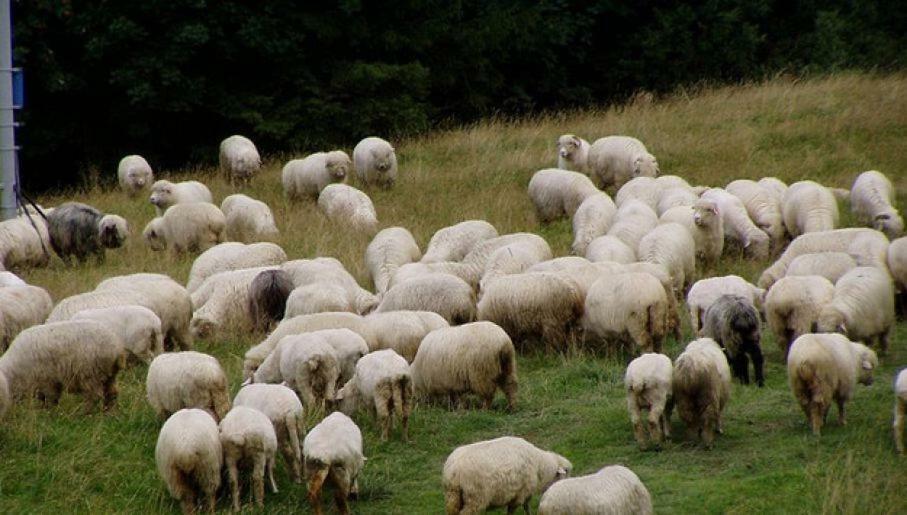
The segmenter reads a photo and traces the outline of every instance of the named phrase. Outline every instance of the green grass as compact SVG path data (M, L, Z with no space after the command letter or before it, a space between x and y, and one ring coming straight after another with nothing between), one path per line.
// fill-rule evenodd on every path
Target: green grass
M899 322L890 355L883 359L873 387L859 387L849 408L847 427L828 424L820 440L813 437L787 386L779 352L770 334L762 342L767 354L767 385L762 389L735 384L725 416L725 432L709 452L686 440L680 420L674 419L675 441L660 452L641 452L636 448L626 412L622 379L626 359L587 355L521 355L518 361L520 391L517 410L508 414L500 397L491 411L446 409L421 405L414 411L409 445L394 439L382 444L372 421L360 416L368 461L361 477L361 496L352 506L356 513L440 513L444 507L439 472L448 453L459 445L510 433L569 457L577 474L588 474L607 464L621 463L635 470L651 491L657 512L670 513L898 513L907 507L907 462L896 457L891 440L892 377L907 361L907 324ZM524 189L533 171L554 164L554 144L558 134L570 131L590 139L609 134L632 134L647 142L665 172L685 176L691 183L722 185L733 179L776 175L788 181L811 177L833 186L848 187L857 172L875 168L888 174L896 183L902 207L907 199L907 76L842 75L803 82L784 80L704 91L692 97L680 95L652 104L636 104L600 111L571 113L513 123L494 121L397 143L401 174L395 190L370 191L383 226L401 225L411 230L423 246L436 229L468 218L486 218L502 232L531 231L543 235L558 255L567 254L571 237L567 220L539 227ZM79 399L67 396L58 408L44 409L27 404L14 407L0 426L0 511L6 513L177 512L155 471L153 453L159 425L144 398L144 366L122 373L120 403L110 414L81 415ZM279 242L293 259L324 255L338 257L364 286L371 287L362 259L367 242L327 223L312 204L289 205L282 197L278 174L286 156L274 156L248 193L271 204L282 232ZM151 253L136 235L123 249L109 253L106 265L66 268L56 258L49 268L25 272L27 281L48 288L55 300L93 288L104 277L141 271L165 272L184 282L192 260ZM146 199L130 200L111 188L94 185L39 200L49 206L73 197L127 217L137 235L154 214ZM196 343L199 350L216 355L228 372L233 393L239 388L243 352L262 335L238 334ZM265 496L268 513L308 512L303 486L290 483L281 462L278 469L279 494ZM731 254L717 270L755 279L768 262L752 263ZM231 192L229 186L208 169L158 174L203 179L219 200ZM683 346L671 341L666 350L674 358ZM222 496L217 509L226 511L230 504Z

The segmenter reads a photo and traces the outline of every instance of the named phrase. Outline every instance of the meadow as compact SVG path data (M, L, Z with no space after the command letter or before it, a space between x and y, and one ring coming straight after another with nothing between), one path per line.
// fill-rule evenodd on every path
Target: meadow
M907 504L907 461L896 456L891 436L893 375L907 363L907 323L898 322L890 354L882 359L873 387L858 387L844 428L831 421L819 439L813 436L788 387L781 353L767 329L761 342L767 356L765 388L735 384L724 418L724 433L709 452L686 438L679 417L673 417L674 441L659 452L641 452L634 441L626 410L623 375L628 357L579 350L564 355L524 352L518 358L519 389L517 410L508 413L499 395L491 411L419 405L412 416L409 444L396 437L381 443L374 422L359 416L368 460L360 478L360 497L351 505L354 513L442 513L441 469L447 455L458 445L504 435L517 435L570 458L577 476L617 462L633 469L647 485L658 513L903 513ZM401 169L397 186L389 191L370 190L382 227L404 226L423 247L436 229L467 219L486 219L502 233L530 230L545 237L557 255L567 255L572 238L569 220L540 226L525 191L532 172L554 165L556 136L569 131L591 140L611 133L637 136L657 155L662 173L681 175L691 183L722 186L734 179L776 176L788 182L807 178L847 189L858 172L876 168L895 182L901 208L907 206L907 75L842 74L808 81L782 77L759 83L684 91L654 102L643 101L601 110L562 113L524 120L493 120L395 143ZM0 425L0 513L127 513L178 512L155 470L153 452L160 424L144 399L145 366L121 373L119 405L109 413L82 414L79 399L68 395L58 407L45 409L28 403L14 407ZM103 170L92 184L38 199L45 206L73 198L126 217L134 233L124 248L108 252L106 264L66 266L56 257L48 268L26 271L23 278L50 291L55 301L93 288L104 277L143 271L166 273L184 283L193 258L150 252L139 235L155 212L145 196L131 200L113 186L114 170ZM288 155L270 155L265 150L264 170L244 192L271 205L282 234L278 240L291 259L336 256L366 288L372 287L362 259L368 240L326 221L313 203L290 204L283 198L279 176ZM216 356L228 372L232 394L238 390L244 351L264 338L262 334L236 334L196 342L196 349ZM266 494L264 513L309 512L304 486L293 484L278 459L279 494ZM202 180L210 186L217 202L233 190L213 169L156 171L158 177ZM751 262L733 251L725 255L714 275L738 274L754 282L769 262ZM673 359L692 336L684 315L684 342L669 341L665 350ZM846 205L842 205L842 225L854 224ZM228 496L222 496L217 510L229 510ZM245 496L244 512L257 511Z

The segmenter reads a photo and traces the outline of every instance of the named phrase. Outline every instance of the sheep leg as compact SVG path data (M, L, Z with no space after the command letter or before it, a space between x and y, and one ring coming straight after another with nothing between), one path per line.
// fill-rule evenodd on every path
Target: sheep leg
M375 398L375 406L376 418L382 429L382 441L386 441L389 435L391 418L387 403L388 399L381 399Z
M236 458L233 456L228 456L226 462L232 501L232 509L236 512L240 511L240 494L238 480L238 467Z
M279 434L278 437L280 450L289 469L294 482L301 483L300 464L299 466L300 456L298 448L298 435L295 439L297 444L294 445L293 431L295 430L295 427L284 426L280 431L284 434Z
M905 453L904 433L905 427L905 418L907 418L907 402L899 399L896 402L893 427L894 431L895 445L899 454L904 455Z
M764 357L759 346L755 346L750 352L754 370L755 378L758 387L764 387Z
M887 355L889 347L889 342L891 331L890 329L886 331L879 335L878 339L879 341L880 354Z
M264 477L267 459L261 454L259 454L254 457L252 474L253 492L257 506L262 507L264 498Z
M656 448L660 448L663 442L664 438L662 431L662 414L657 409L651 408L650 409L648 418L649 432L655 442Z
M275 462L274 455L268 458L266 467L272 491L272 493L277 493L278 491L277 485L274 476L274 470Z
M191 515L195 513L195 501L193 496L187 494L180 502L181 510L184 515Z
M640 410L638 404L631 394L627 400L628 409L633 427L634 436L641 450L645 450L646 446L646 435L642 424Z
M836 402L838 409L838 421L839 425L844 426L846 425L846 415L845 406L846 400L842 397L836 398Z
M526 498L522 504L523 510L526 515L530 515L531 514L530 505L531 496Z
M316 515L322 515L322 510L320 500L321 489L329 471L329 467L325 466L313 472L310 476L308 486L308 499Z
M334 489L334 499L339 513L343 515L348 515L350 511L348 503L348 498L350 494L351 482L346 471L339 471L332 466L329 473Z
M807 408L811 426L813 433L817 437L821 435L821 429L824 417L822 405L819 402L811 401Z
M661 420L662 424L662 430L664 435L666 439L671 439L671 426L670 419L672 414L673 408L673 399L668 399L665 405L665 408L662 414Z
M104 383L103 405L103 409L106 411L112 408L116 403L118 396L118 390L116 378L116 374L114 374Z

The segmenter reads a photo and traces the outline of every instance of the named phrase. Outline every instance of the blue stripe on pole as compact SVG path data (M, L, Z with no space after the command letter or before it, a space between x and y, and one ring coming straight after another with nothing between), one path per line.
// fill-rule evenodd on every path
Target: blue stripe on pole
M21 68L13 68L12 73L13 107L20 110L24 104L24 74Z

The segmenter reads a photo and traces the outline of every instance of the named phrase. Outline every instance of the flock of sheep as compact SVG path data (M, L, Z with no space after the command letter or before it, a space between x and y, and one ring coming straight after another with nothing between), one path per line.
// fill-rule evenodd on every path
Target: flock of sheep
M517 352L535 346L562 353L580 345L632 355L625 377L629 418L641 449L669 439L674 405L692 437L711 447L721 428L733 376L745 383L764 384L761 332L764 319L786 357L790 388L817 436L833 402L842 421L857 382L870 384L878 353L885 355L895 318L895 294L907 290L907 243L889 180L876 171L860 173L849 192L804 180L788 186L775 178L733 181L724 188L692 186L678 176L660 176L656 158L635 138L610 135L591 144L571 134L558 139L558 168L537 171L527 189L540 222L572 218L574 256L555 257L545 239L532 233L499 234L488 221L470 220L437 230L423 252L405 227L380 228L369 195L344 183L353 171L360 185L393 188L398 171L395 150L381 138L366 138L355 147L352 160L344 151L320 152L284 165L283 188L289 200L315 199L326 216L372 238L364 257L375 291L363 289L336 258L291 259L272 241L279 231L268 205L242 194L230 195L217 207L208 188L200 182L154 181L152 169L140 155L123 158L118 171L121 188L131 197L148 192L158 215L144 229L143 238L154 251L198 252L185 287L166 275L143 273L107 278L94 289L53 303L47 292L6 271L0 278L0 418L12 401L35 397L54 405L65 391L85 395L87 409L111 407L117 399L117 373L132 363L147 363L146 400L163 421L154 455L163 481L187 514L201 504L212 512L225 468L235 511L240 508L240 472L250 477L256 503L263 504L266 476L272 492L277 451L294 481L308 480L309 499L318 514L323 484L332 485L339 510L346 513L365 462L361 431L352 418L368 411L388 439L398 421L405 441L413 403L439 399L455 409L471 394L488 410L500 389L510 410L517 404ZM571 461L520 438L508 436L458 447L448 456L442 474L447 513L477 513L494 506L529 509L532 496L541 492L540 513L652 513L652 499L640 479L624 466L606 466L594 474L568 479ZM0 264L12 270L47 264L51 248L64 260L104 259L105 250L120 247L130 233L124 218L69 201L53 209L29 208L18 218L0 223ZM231 402L228 377L215 357L191 350L193 340L253 331L268 335L245 353L242 388ZM253 142L234 135L220 145L220 167L234 185L248 185L262 165ZM755 285L737 276L705 277L731 244L753 258L777 257ZM681 341L680 304L686 302L695 338L674 361L661 353L666 336ZM896 379L895 440L898 452L904 453L907 370ZM864 228L839 228L838 199L847 199ZM304 412L323 419L307 430Z

